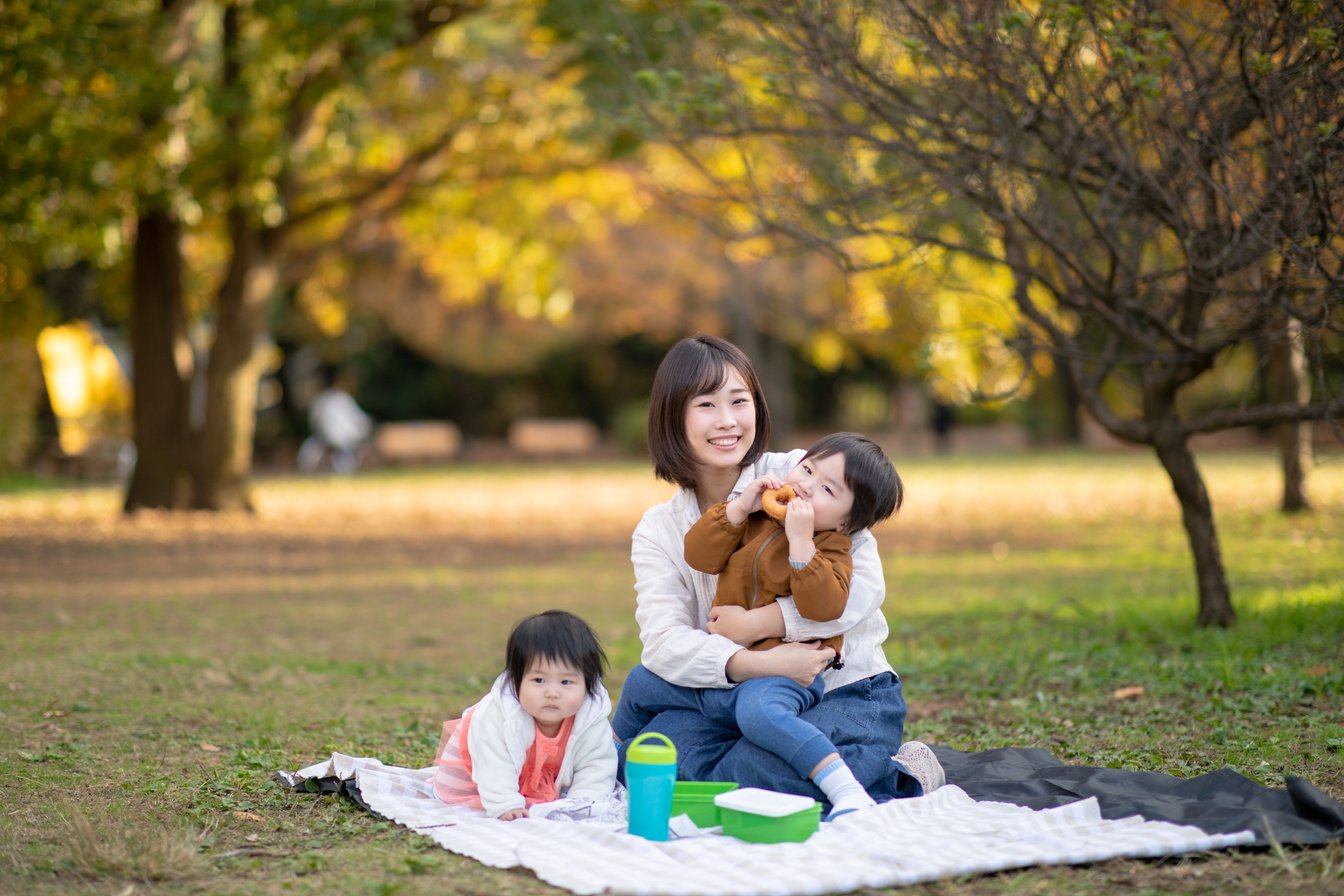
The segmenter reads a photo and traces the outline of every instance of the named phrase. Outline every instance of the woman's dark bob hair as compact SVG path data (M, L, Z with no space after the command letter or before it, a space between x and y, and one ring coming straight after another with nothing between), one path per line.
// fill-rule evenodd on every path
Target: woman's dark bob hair
M648 421L648 442L657 478L694 490L698 466L687 438L686 427L686 408L693 397L715 392L725 384L730 369L738 373L751 393L755 409L756 429L755 438L743 459L743 467L755 462L768 447L771 431L768 406L751 362L741 350L726 340L711 335L699 335L682 339L669 350L658 368L651 391Z
M594 631L584 620L566 611L550 610L523 618L510 633L506 646L506 669L516 694L520 692L522 682L531 663L538 658L571 665L582 674L589 694L596 695L607 666L607 658Z

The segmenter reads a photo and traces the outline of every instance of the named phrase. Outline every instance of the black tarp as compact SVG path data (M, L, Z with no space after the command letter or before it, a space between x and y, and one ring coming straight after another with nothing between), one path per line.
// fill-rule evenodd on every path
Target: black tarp
M1012 803L1037 809L1055 807L1087 797L1097 798L1103 817L1114 819L1137 815L1147 819L1195 826L1210 834L1253 830L1257 845L1320 845L1344 838L1344 807L1303 778L1288 777L1284 788L1268 788L1229 768L1190 778L1179 778L1161 773L1066 765L1044 749L1007 747L971 754L932 744L949 780L975 799Z

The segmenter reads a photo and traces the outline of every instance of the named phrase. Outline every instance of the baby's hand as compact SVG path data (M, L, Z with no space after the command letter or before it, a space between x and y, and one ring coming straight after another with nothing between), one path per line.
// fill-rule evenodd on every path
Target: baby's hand
M528 813L525 808L517 808L508 810L498 816L498 820L509 821L527 817Z

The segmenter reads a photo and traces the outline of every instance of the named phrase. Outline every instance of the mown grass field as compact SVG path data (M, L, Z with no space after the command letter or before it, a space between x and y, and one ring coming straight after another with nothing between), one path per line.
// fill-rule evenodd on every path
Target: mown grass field
M440 722L477 698L497 671L508 626L524 613L559 605L583 614L599 629L613 662L612 696L638 655L627 539L643 508L670 493L640 464L383 471L342 478L261 480L256 517L195 515L120 517L114 489L23 481L0 484L0 894L304 894L556 893L527 873L490 870L337 800L288 794L269 779L274 769L303 767L337 750L416 767L428 764ZM1344 456L1323 456L1310 481L1316 512L1287 518L1276 512L1278 477L1270 455L1216 454L1200 459L1213 497L1240 624L1230 631L1196 629L1192 566L1169 485L1150 455L924 458L901 463L909 498L901 515L878 530L889 584L890 658L902 676L911 712L907 735L970 751L1006 745L1045 747L1068 762L1196 775L1228 765L1270 786L1295 773L1344 800ZM1039 869L911 888L918 894L1344 892L1344 846L1321 849L1229 852L1175 860Z

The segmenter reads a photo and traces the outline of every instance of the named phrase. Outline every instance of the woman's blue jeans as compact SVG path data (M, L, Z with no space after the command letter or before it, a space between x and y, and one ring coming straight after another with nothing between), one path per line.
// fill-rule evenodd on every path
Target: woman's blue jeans
M732 781L740 785L805 795L826 802L821 790L782 757L747 740L725 709L732 701L716 697L707 705L703 693L720 693L719 689L698 690L673 686L642 666L636 666L626 679L613 721L613 728L625 744L634 736L621 731L641 722L641 707L657 706L662 697L674 702L686 700L685 692L690 692L692 703L672 703L680 707L661 712L634 732L656 731L669 737L677 747L678 778L695 781ZM921 786L892 756L901 745L906 709L899 678L888 672L827 692L819 702L799 713L797 717L817 729L834 748L874 799L879 801L923 795ZM625 749L621 749L622 780Z

